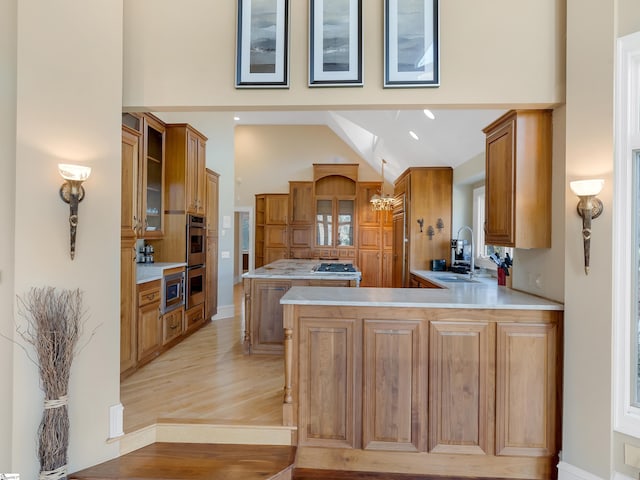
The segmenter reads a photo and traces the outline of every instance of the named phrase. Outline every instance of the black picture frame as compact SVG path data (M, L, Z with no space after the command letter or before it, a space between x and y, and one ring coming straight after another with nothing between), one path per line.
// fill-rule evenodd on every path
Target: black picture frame
M362 26L362 0L309 0L309 87L344 86L363 86Z
M439 45L439 9L438 0L384 0L384 88L403 87L436 87L440 86Z
M289 0L238 0L237 7L236 79L236 88L289 88L289 63L288 59L289 41Z

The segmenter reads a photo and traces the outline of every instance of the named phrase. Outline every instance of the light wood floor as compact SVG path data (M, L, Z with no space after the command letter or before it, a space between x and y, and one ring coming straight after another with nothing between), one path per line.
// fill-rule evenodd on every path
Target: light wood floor
M238 284L234 289L236 317L213 321L121 382L120 398L124 408L124 432L128 433L162 420L188 421L193 419L218 424L269 425L282 425L282 400L284 380L284 367L282 355L245 355L242 350L241 337L242 324L240 303L242 296L242 287Z

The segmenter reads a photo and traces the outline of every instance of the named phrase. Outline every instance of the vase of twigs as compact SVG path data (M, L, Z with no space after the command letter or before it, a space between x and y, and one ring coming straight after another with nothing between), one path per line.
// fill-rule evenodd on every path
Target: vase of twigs
M40 463L40 480L55 480L67 478L68 449L69 441L68 388L71 366L84 321L84 313L82 305L82 291L76 290L56 289L52 287L33 288L22 297L18 297L18 311L27 320L26 327L17 329L23 340L35 348L36 360L27 352L28 357L38 366L41 386L44 393L44 410L38 433L38 456Z

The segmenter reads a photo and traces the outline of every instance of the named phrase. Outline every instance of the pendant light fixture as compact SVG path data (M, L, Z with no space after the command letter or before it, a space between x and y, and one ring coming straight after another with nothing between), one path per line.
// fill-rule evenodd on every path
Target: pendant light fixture
M385 181L384 172L384 167L387 162L383 158L381 161L381 174L382 180L381 185L380 192L373 195L370 200L371 206L374 211L391 211L393 207L393 197L389 194L384 194L384 185Z

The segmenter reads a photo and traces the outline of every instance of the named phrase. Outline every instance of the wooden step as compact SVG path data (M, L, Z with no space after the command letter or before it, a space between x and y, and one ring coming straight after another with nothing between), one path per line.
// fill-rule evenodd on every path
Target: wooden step
M144 480L166 479L181 480L209 479L230 480L291 480L295 461L296 447L289 446L183 443L157 442L117 458L69 475L68 479L87 480L129 479Z
M364 472L314 469L296 468L293 473L292 480L387 480L475 480L479 478L474 476L472 471L469 476L461 477L451 477L433 476L410 474L388 473ZM501 479L491 479L495 480Z

